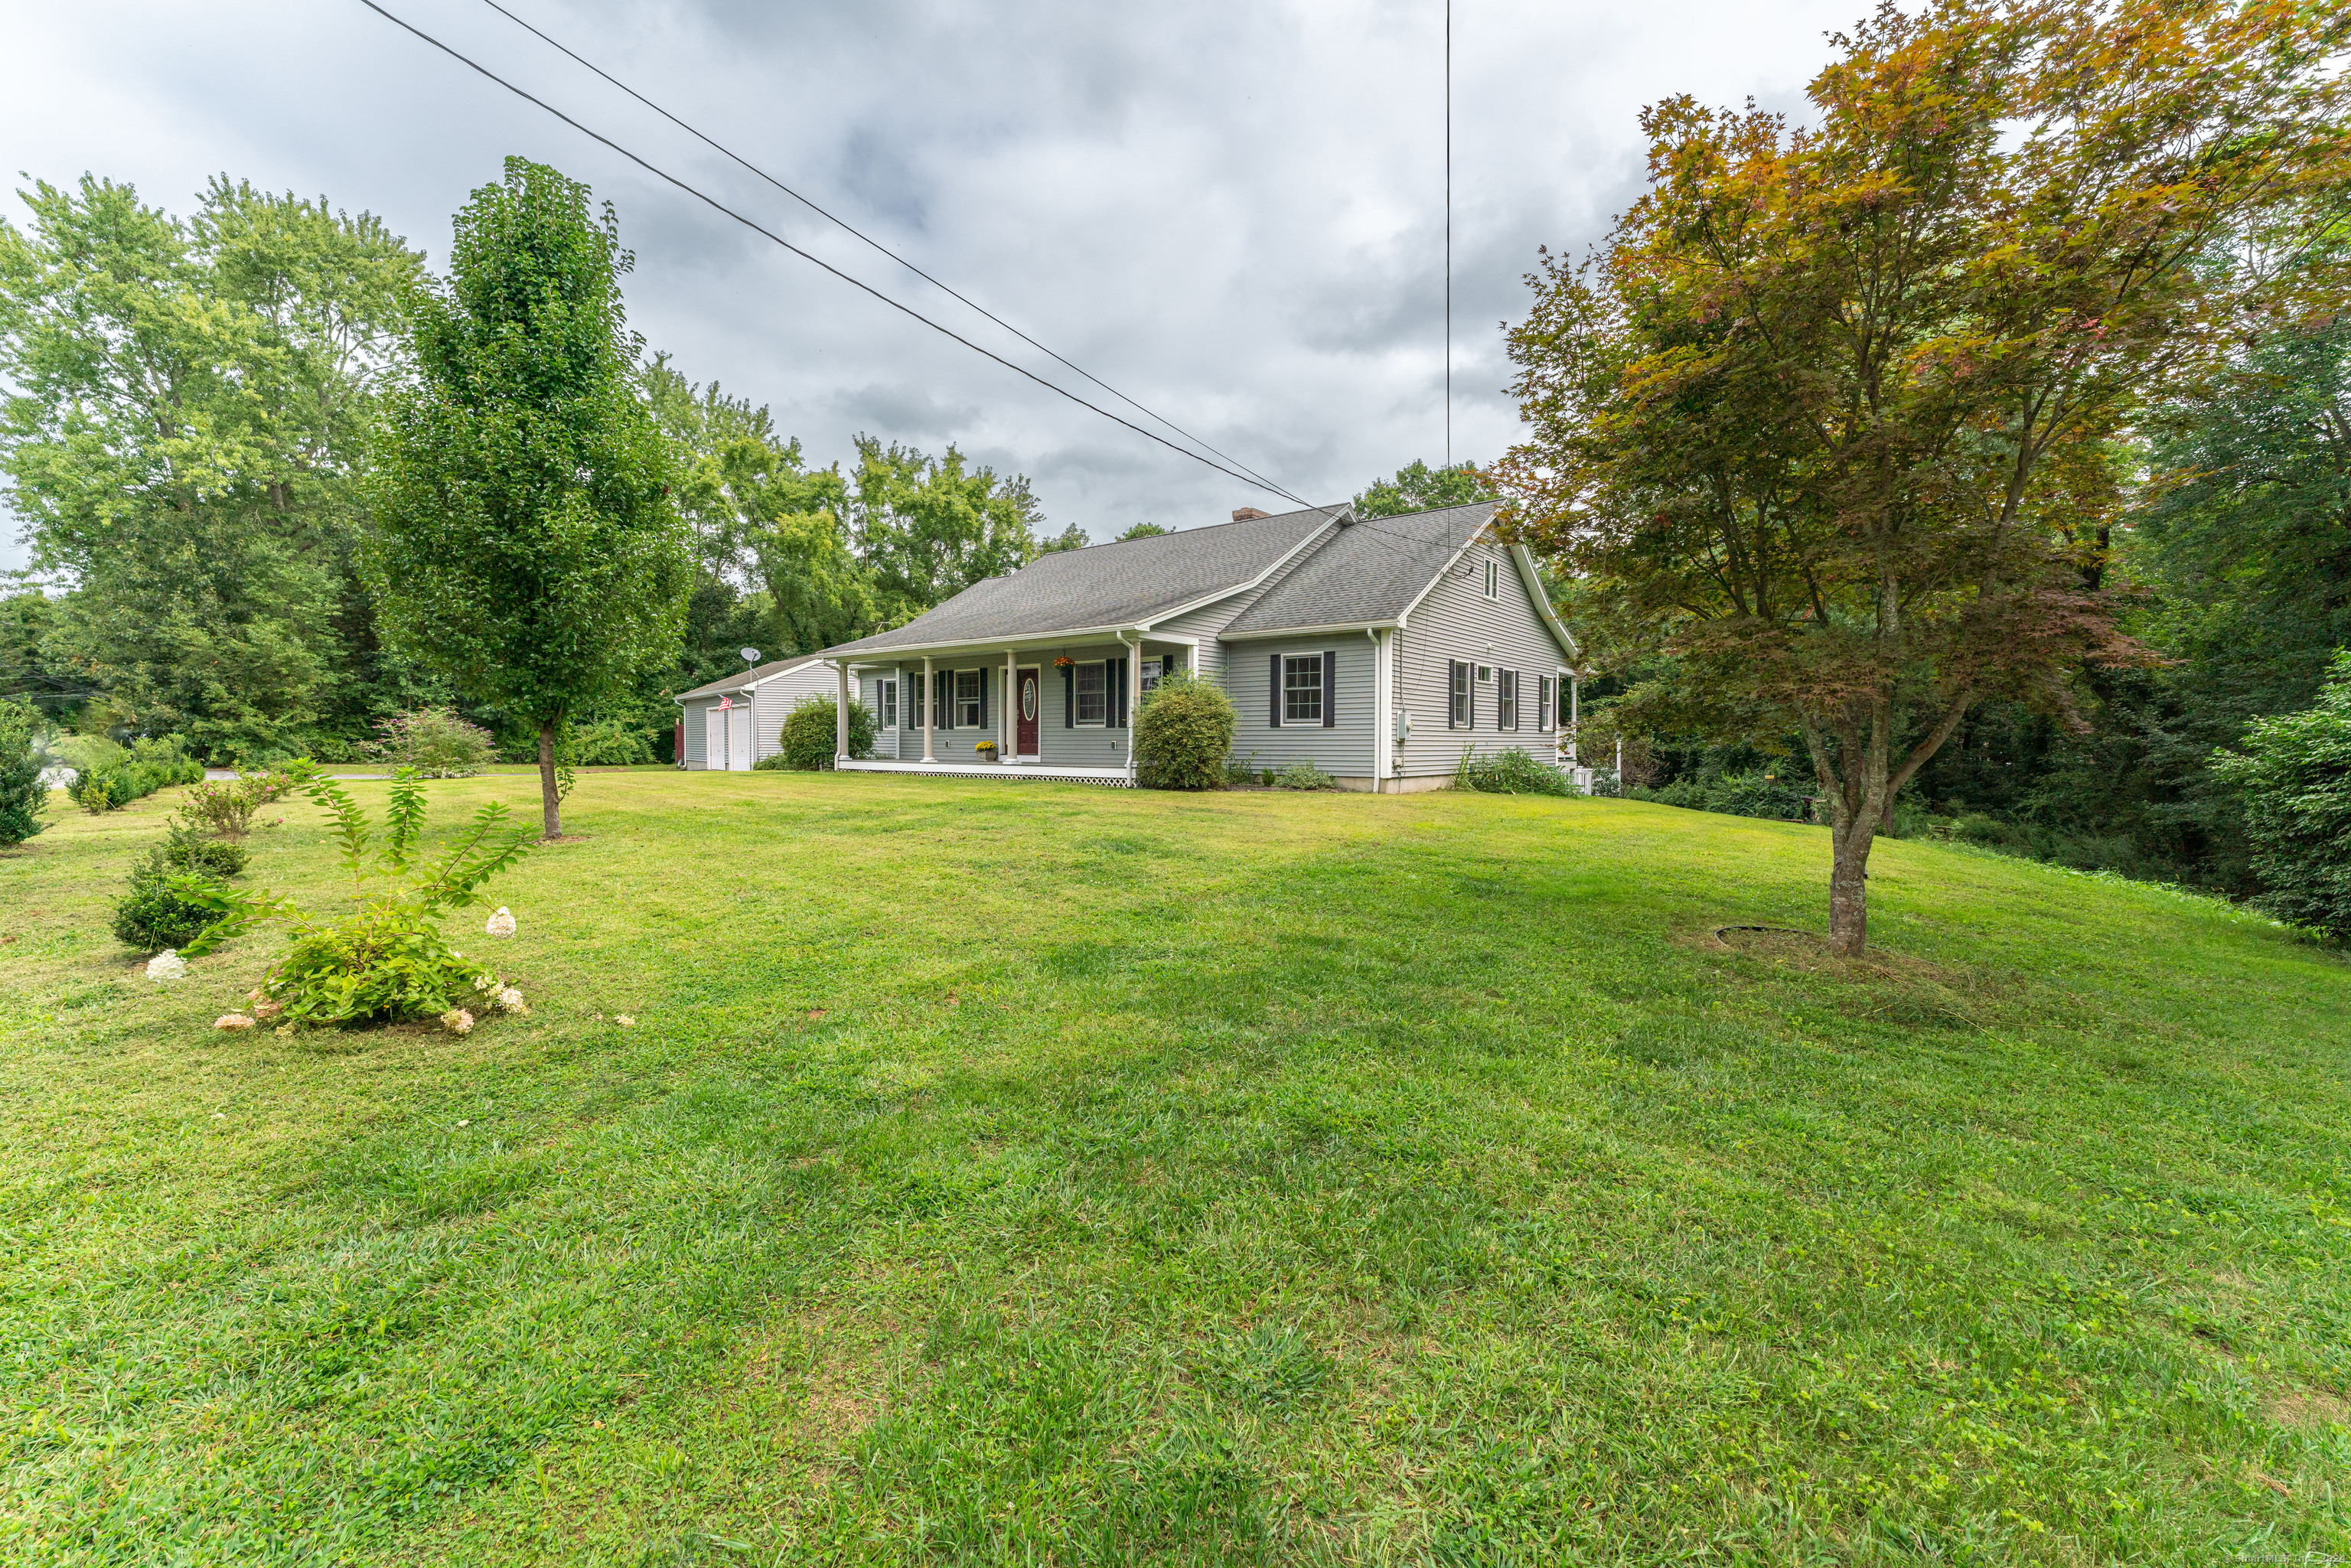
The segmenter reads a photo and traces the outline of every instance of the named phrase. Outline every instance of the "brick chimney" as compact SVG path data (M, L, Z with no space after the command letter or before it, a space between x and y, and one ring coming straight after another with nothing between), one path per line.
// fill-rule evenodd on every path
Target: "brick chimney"
M1265 517L1270 515L1260 509L1249 506L1232 510L1231 519L1236 522L1249 520Z

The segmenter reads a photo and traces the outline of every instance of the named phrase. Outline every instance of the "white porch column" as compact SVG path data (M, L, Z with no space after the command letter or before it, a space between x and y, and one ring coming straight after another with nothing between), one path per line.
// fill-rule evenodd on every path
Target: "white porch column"
M1017 757L1017 716L1015 706L1018 700L1018 674L1017 653L1008 648L999 717L999 762Z
M1579 744L1580 724L1580 677L1577 672L1570 671L1568 676L1571 707L1567 730L1571 767L1581 767Z
M1141 640L1139 636L1130 643L1124 632L1119 634L1120 645L1128 652L1126 676L1125 710L1126 773L1131 783L1138 777L1134 748L1135 727L1141 695Z
M925 656L923 662L923 674L920 711L923 723L923 762L934 763L934 679L932 656Z
M850 679L848 662L844 659L836 663L838 681L838 696L836 709L836 766L848 760L850 751L849 730Z

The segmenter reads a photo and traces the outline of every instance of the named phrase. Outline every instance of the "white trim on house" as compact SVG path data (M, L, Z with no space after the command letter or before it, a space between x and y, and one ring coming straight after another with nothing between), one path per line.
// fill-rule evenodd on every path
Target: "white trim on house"
M1391 631L1402 623L1398 621L1381 620L1377 621L1329 623L1270 631L1228 632L1219 640L1233 643L1259 640L1307 638L1345 632Z

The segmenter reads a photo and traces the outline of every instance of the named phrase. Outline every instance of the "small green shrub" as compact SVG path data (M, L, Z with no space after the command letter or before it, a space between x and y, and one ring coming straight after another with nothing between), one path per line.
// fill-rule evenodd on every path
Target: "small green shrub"
M816 770L831 767L836 754L837 734L836 697L813 694L799 700L785 719L779 735L781 762L774 765L795 770ZM849 712L850 757L862 759L872 756L875 734L873 716L862 703L853 704Z
M438 706L394 716L377 723L378 738L360 748L373 760L430 778L453 778L479 774L495 758L495 738L490 732L464 719L449 709Z
M204 953L265 919L283 916L293 921L294 936L287 954L266 976L261 988L292 1025L339 1027L436 1018L458 1034L474 1027L470 1006L519 1008L521 999L479 963L465 958L440 928L451 910L485 904L480 886L525 854L533 829L511 821L503 804L484 805L449 849L430 863L416 860L424 813L424 793L414 773L405 769L394 779L381 836L349 793L333 780L319 780L306 793L332 814L343 867L352 883L350 911L340 916L312 918L282 897L251 894L192 875L174 879L178 893L224 915L180 948L186 955Z
M145 952L184 947L198 940L203 933L225 920L228 912L211 900L192 895L186 885L196 877L183 868L174 867L160 847L141 859L132 869L128 892L114 905L111 926L114 936L126 946Z
M1310 760L1300 758L1291 761L1271 776L1270 781L1274 788L1297 790L1324 790L1335 788L1335 782L1332 777Z
M1223 783L1228 788L1253 786L1259 783L1259 771L1256 765L1256 755L1253 751L1246 759L1227 759L1223 766Z
M1568 778L1559 768L1548 766L1523 749L1514 747L1479 757L1466 754L1456 770L1456 786L1477 791L1512 794L1569 795L1573 791Z
M262 789L248 779L201 780L189 792L183 809L194 824L217 837L242 838L250 829L254 814L261 803Z
M165 842L151 850L131 870L128 893L115 904L111 924L114 936L128 946L149 952L184 946L227 915L214 899L191 895L180 884L190 877L209 885L243 872L249 857L242 845L213 835L176 818L169 825Z
M2261 901L2283 919L2336 939L2351 938L2351 648L2337 653L2315 704L2308 710L2256 720L2244 733L2241 752L2220 752L2211 759L2214 775L2238 790L2242 802L2252 871L2266 889Z
M629 766L654 761L653 740L645 729L616 718L570 727L562 744L563 759L571 765L584 767Z
M45 762L36 745L44 727L37 711L29 704L0 700L0 848L18 845L43 831L47 824L41 820L48 803L49 790L43 779Z
M1134 740L1139 783L1147 788L1189 790L1215 789L1227 782L1227 763L1238 720L1232 702L1222 689L1186 670L1164 675L1154 690L1144 695L1136 714Z

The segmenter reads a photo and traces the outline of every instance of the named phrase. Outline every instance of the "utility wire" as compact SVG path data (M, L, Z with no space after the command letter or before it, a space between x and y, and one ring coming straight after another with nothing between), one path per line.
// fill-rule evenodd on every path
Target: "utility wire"
M1249 475L1184 447L1065 389L975 342L796 246L755 221L575 120L371 0L359 3L464 65L723 214L906 316L1044 388L1184 456L1310 510L1317 507L1277 484Z
M1194 461L1295 504L1301 509L1332 515L1348 507L1319 506L1274 483L1202 456L1088 401L976 343L796 246L493 72L450 46L370 0L359 3L464 65L705 204L898 311L1070 401ZM1377 525L1358 516L1350 526L1396 538L1422 549L1458 550L1459 545L1446 545Z
M1248 465L1107 383L774 176L520 17L496 0L483 0L486 5L559 52L785 194L1047 356L1149 418L1256 479L1276 494L1287 494Z

